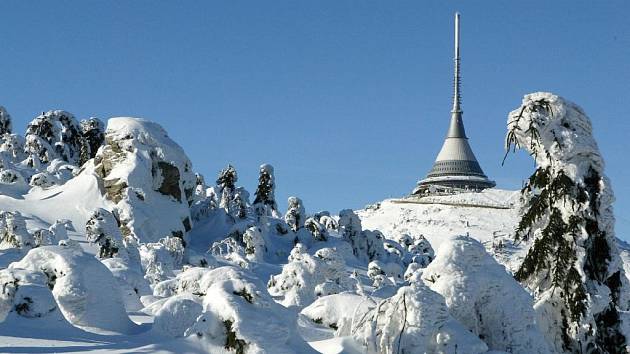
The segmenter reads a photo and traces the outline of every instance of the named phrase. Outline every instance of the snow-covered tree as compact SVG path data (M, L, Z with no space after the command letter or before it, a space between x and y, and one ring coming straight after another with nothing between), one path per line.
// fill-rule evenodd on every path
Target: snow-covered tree
M339 232L345 241L346 240L352 247L354 255L361 260L366 262L370 261L367 257L367 245L365 239L362 234L362 228L361 221L357 215L350 209L345 209L340 211L339 216Z
M118 223L114 215L106 209L98 208L92 212L86 224L86 237L87 241L98 246L98 258L103 259L114 257L118 255L119 251L123 249L122 235L118 227Z
M293 196L288 198L288 208L285 214L284 219L291 229L295 232L304 226L306 218L306 213L301 199Z
M422 279L435 291L444 297L451 315L472 332L482 338L491 350L505 351L516 354L547 354L551 353L545 338L538 328L532 298L505 269L488 253L480 242L468 236L459 236L444 240L439 249L437 258L421 273Z
M320 224L318 220L312 217L305 219L304 228L310 232L316 241L326 241L328 238L328 230L324 225Z
M180 268L183 263L185 250L181 239L177 237L169 237L161 238L157 243L142 244L140 248L140 252L142 267L145 271L145 277L150 283L155 284L168 278L174 276L174 270Z
M254 210L259 218L263 216L279 216L277 205L275 198L275 179L273 166L269 164L264 164L260 166L260 171L257 188L255 194L255 198L253 203L254 207Z
M0 136L2 136L6 134L11 134L12 132L12 122L11 117L4 107L0 105Z
M309 304L317 297L341 292L350 289L351 285L345 273L345 263L339 254L332 248L324 248L317 251L314 256L309 255L303 245L298 243L293 249L288 257L289 263L283 266L282 273L271 277L268 283L269 290L272 295L283 296L282 304L286 306L304 306Z
M0 249L5 248L31 248L35 246L35 241L32 235L27 231L25 219L19 212L0 211Z
M28 124L26 135L26 140L25 151L29 154L38 157L41 162L47 163L56 158L60 158L69 163L76 164L79 162L82 138L80 125L71 113L59 110L44 112Z
M459 323L450 316L443 298L420 281L413 281L410 286L401 287L394 296L373 304L366 310L356 311L350 331L352 335L366 353L434 353L438 354L457 353L477 354L486 352L488 348L478 337L467 330Z
M252 261L261 261L263 260L266 248L264 239L261 230L257 227L254 226L247 229L243 235L243 241L245 245L245 253L247 258Z
M81 120L80 125L82 138L81 145L81 153L79 165L81 165L91 158L94 158L98 149L103 143L105 139L104 128L103 122L97 118L93 117L86 120Z
M227 167L220 171L216 183L219 188L220 196L219 206L224 209L231 215L231 205L234 199L236 190L236 183L238 179L237 173L235 169L232 165L228 165Z
M515 276L521 282L535 295L537 309L544 321L545 332L558 351L562 350L577 353L617 353L626 351L627 341L621 328L620 310L626 310L628 288L615 239L612 205L614 198L610 183L603 170L604 163L592 133L591 122L582 109L574 104L550 93L534 93L524 97L522 105L508 116L507 150L512 146L525 148L535 159L537 168L522 191L525 204L516 231L516 239L529 244L529 250Z

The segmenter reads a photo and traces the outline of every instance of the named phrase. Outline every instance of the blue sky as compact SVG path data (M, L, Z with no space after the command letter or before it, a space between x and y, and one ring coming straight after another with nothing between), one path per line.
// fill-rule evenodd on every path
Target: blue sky
M590 116L615 190L618 236L630 241L630 170L625 145L630 135L630 117L627 106L630 101L630 26L628 1L480 2L426 1L250 1L198 2L134 1L103 2L93 1L1 1L0 105L4 105L14 118L14 129L23 134L27 123L41 111L64 108L79 117L140 116L159 122L187 152L197 170L213 182L218 171L230 162L238 169L241 184L254 193L259 164L268 162L276 166L277 198L284 209L288 195L301 196L308 211L358 208L375 201L408 193L430 168L447 130L451 96L453 12L462 12L462 63L464 120L471 143L484 170L500 187L516 189L533 172L533 161L523 153L513 155L501 166L507 112L518 107L524 93L549 90L581 105Z

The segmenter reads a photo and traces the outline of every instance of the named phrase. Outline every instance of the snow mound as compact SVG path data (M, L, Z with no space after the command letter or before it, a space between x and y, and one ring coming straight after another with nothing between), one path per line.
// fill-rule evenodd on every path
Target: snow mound
M44 246L30 250L22 260L9 265L8 269L2 272L21 272L36 273L31 277L44 277L48 287L52 289L52 294L62 313L68 321L77 326L122 333L132 333L135 326L128 318L115 280L110 272L104 265L91 255L83 252L79 247L67 246Z
M444 297L450 313L467 328L485 341L491 349L525 354L542 353L550 353L544 337L536 325L536 316L533 306L533 299L507 271L490 256L479 242L470 237L458 236L444 241L438 251L436 259L422 272L422 278L432 289Z

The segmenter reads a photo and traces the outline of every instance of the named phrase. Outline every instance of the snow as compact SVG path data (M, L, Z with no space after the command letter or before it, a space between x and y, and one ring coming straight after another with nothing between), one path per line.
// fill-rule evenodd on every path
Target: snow
M185 153L158 124L140 118L110 118L100 146L98 121L83 121L80 129L91 129L97 151L90 147L93 158L79 168L60 159L27 166L18 136L4 135L0 153L4 165L0 167L0 210L16 216L9 223L34 240L4 247L0 252L0 286L0 324L0 352L93 352L226 353L320 353L413 352L457 353L548 353L531 297L510 275L519 267L528 245L514 242L514 229L519 217L519 192L494 189L476 193L388 199L360 210L343 210L338 217L327 212L309 213L299 198L292 198L286 215L279 215L274 197L275 181L271 165L263 164L255 204L246 189L236 185L236 169L228 186L206 186L203 177L195 174ZM53 183L30 186L25 182L37 173L44 173ZM629 246L622 254L625 267L630 259ZM113 244L117 251L100 252ZM0 129L4 114L0 108Z

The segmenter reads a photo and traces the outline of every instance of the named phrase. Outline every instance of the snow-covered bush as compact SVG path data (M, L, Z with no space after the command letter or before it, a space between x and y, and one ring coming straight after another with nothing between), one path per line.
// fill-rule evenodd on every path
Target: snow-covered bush
M345 273L345 264L343 260L337 253L335 249L329 248L323 248L317 251L312 257L301 244L297 244L292 251L288 259L289 263L283 266L282 273L271 277L267 285L271 295L282 297L281 303L286 306L306 306L319 296L332 294L351 289L352 285Z
M93 117L86 120L82 120L80 124L82 139L80 160L78 165L82 165L88 160L95 157L96 153L101 145L103 145L105 138L104 132L105 128L103 122L97 118Z
M394 296L374 304L368 310L356 311L351 326L352 335L366 353L482 353L487 351L487 347L478 337L467 330L459 323L450 316L443 298L420 281L412 282L410 286L401 287Z
M294 232L296 232L303 227L306 219L306 213L301 199L293 196L288 198L288 208L285 214L284 219L285 221Z
M3 275L21 273L23 277L45 279L47 287L52 290L52 294L64 317L71 323L78 326L96 328L123 333L127 333L136 326L129 320L112 274L104 265L91 255L83 252L79 246L43 246L29 251L21 261L10 264L8 269L1 271ZM50 307L46 301L45 308ZM41 284L41 280L36 283Z
M323 225L318 222L316 218L311 217L306 219L304 223L304 227L307 231L311 233L312 237L317 241L326 241L329 237L328 233L328 229Z
M12 212L4 211L0 211L0 249L13 248L17 248L26 249L34 247L36 244L33 236L27 231L25 219L18 211Z
M362 230L361 222L358 216L350 209L343 209L339 215L339 232L343 239L350 243L352 247L354 255L361 261L367 263L374 260L378 260L382 258L384 254L383 240L384 238L380 231Z
M269 216L278 217L280 216L275 198L275 179L273 166L269 164L264 164L260 166L260 171L257 188L255 194L255 198L253 204L253 208L258 218Z
M15 134L8 134L8 133L0 136L0 152L4 155L10 158L15 162L21 161L26 159L27 155L24 151L25 147L25 140L22 136Z
M118 224L113 214L105 209L100 208L93 211L86 224L86 237L87 241L98 246L98 251L97 256L102 259L114 257L118 255L119 251L123 249L122 239L123 237L118 228Z
M247 258L252 261L257 261L259 262L263 260L266 249L265 242L262 235L261 230L257 227L251 227L247 229L243 235L243 241L245 245L245 253Z
M50 173L46 172L41 172L33 175L30 180L29 185L33 187L38 187L44 189L49 188L55 185L56 185L56 179Z
M533 299L493 257L488 254L480 242L467 236L459 236L444 241L440 246L437 257L422 273L422 278L432 289L444 297L451 315L480 338L492 349L524 354L551 353L543 335L536 324L536 316L533 306Z
M105 135L105 143L98 151L94 159L95 172L102 179L106 198L114 203L123 236L133 235L141 242L155 242L166 235L171 235L185 240L186 234L192 227L190 212L196 180L191 163L180 146L173 142L158 124L141 119L129 118L110 118Z
M56 110L43 113L28 124L26 135L25 153L35 156L43 163L47 163L57 158L61 159L72 164L78 164L81 150L81 129L78 122L72 114L68 112L60 110Z
M0 135L11 134L12 132L12 124L11 117L4 107L0 105Z
M184 247L181 239L174 237L167 237L159 240L157 243L152 243L142 244L140 248L140 252L142 267L145 271L145 277L150 283L155 284L170 277L174 276L173 270L181 268L183 262L184 252Z
M536 308L545 320L543 331L558 351L619 352L626 350L628 341L621 329L620 310L628 310L628 283L623 270L615 238L612 204L614 198L609 179L604 174L604 161L593 136L590 120L579 106L550 93L534 93L525 96L521 106L509 114L506 147L523 147L535 158L537 168L521 192L525 202L521 218L516 229L516 239L528 242L529 249L515 277L533 292L537 301Z

